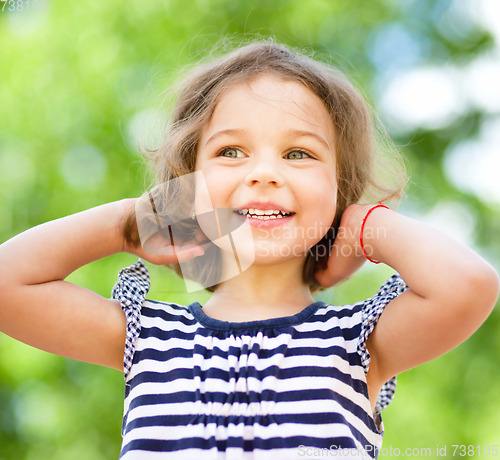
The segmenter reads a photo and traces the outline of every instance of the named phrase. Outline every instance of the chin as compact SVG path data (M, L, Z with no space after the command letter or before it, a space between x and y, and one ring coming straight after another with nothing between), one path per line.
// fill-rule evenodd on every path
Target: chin
M264 245L256 248L255 256L255 260L264 263L274 263L297 258L305 258L307 252L304 247L305 246L298 244L292 245L287 244L285 245L276 245L278 244Z

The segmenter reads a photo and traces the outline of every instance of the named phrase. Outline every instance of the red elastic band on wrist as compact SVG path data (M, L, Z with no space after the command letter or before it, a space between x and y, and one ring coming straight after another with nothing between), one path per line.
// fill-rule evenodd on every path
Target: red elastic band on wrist
M388 209L390 208L381 202L379 202L379 203L371 208L367 213L364 218L362 222L360 233L360 243L363 255L366 259L375 264L377 264L381 263L381 262L371 259L367 254L364 248L363 239L363 232L366 221L371 212L375 209L381 207Z

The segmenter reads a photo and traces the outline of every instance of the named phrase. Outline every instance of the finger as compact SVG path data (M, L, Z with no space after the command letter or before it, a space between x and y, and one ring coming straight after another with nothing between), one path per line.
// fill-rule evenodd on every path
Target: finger
M172 246L173 245L164 245L160 247L156 248L155 254L166 256L172 256L177 257L184 253L195 254L200 254L200 255L204 254L204 250L201 246L194 244L186 244L180 246L176 245Z
M185 245L172 247L171 245L165 243L161 245L156 245L153 247L149 244L147 248L142 247L142 245L133 251L134 254L143 259L156 265L161 265L174 264L188 261L204 254L205 252L203 248L199 245L190 243Z
M180 247L176 252L178 262L186 262L200 256L204 256L205 252L200 246L196 245L188 245Z

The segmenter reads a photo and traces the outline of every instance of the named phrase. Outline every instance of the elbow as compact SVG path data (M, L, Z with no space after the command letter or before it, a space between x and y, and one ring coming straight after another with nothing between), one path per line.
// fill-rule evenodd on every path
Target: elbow
M498 298L500 286L499 276L490 264L484 262L479 264L470 270L461 284L461 289L456 289L461 292L462 304L466 310L480 317L483 321L487 318L494 308Z
M490 300L489 303L490 306L488 314L492 311L495 306L498 299L500 288L500 280L497 272L488 264L488 272L485 278L485 288L487 291Z

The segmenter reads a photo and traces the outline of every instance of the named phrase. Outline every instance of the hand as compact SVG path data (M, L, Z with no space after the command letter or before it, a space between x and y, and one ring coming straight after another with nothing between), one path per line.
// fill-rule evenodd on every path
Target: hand
M352 275L365 263L366 259L362 252L360 242L360 230L364 218L373 205L360 205L354 204L347 207L343 214L336 238L330 255L326 269L316 271L315 276L318 281L323 287L327 288L338 284ZM369 248L365 245L365 250L370 254Z
M209 241L201 232L193 240L185 242L180 245L172 245L170 239L168 228L163 229L150 237L147 241L145 247L140 243L136 246L127 242L124 237L124 226L126 218L129 214L131 207L135 206L136 199L131 199L127 200L123 200L123 214L124 218L122 219L119 231L123 240L123 251L133 254L143 259L156 265L174 264L181 262L186 262L204 254L205 252L201 245Z

